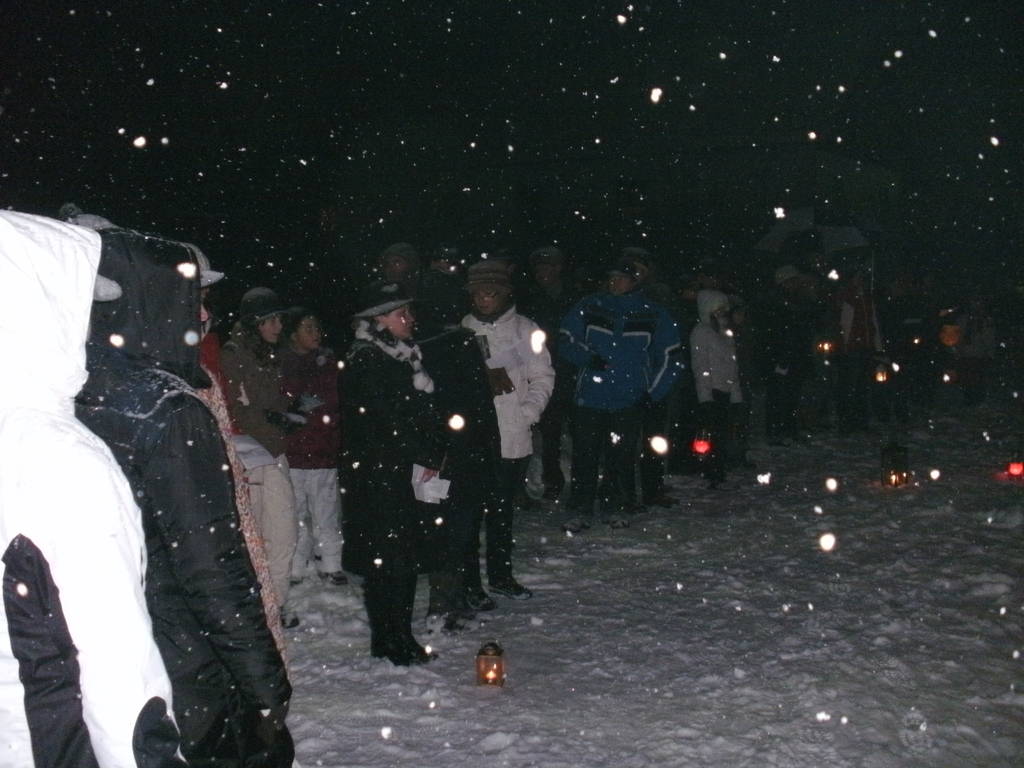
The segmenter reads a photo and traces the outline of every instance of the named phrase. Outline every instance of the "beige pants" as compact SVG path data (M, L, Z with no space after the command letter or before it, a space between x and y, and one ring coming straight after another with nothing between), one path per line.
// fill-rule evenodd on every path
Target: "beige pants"
M282 616L286 616L291 564L296 547L298 531L294 496L286 457L282 455L277 458L277 463L249 470L246 475L253 515L261 537L264 543L271 580L280 606Z

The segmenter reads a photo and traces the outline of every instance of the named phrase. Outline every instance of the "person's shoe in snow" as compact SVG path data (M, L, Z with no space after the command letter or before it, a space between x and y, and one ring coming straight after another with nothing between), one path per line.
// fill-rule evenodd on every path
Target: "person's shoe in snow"
M472 611L489 611L495 609L497 604L486 592L482 590L475 590L467 591L465 596L466 604Z
M282 612L281 617L281 626L286 629L293 629L300 625L300 621L297 615L292 612Z
M514 579L509 580L490 584L489 587L492 592L514 599L521 600L532 598L532 591L521 584Z
M622 529L630 527L630 520L624 516L615 516L605 519L605 521L611 529Z
M337 586L348 585L348 578L341 570L332 572L319 574L321 580L328 582L332 585Z
M564 532L572 534L579 533L590 528L592 523L586 517L573 517L563 523L561 527Z

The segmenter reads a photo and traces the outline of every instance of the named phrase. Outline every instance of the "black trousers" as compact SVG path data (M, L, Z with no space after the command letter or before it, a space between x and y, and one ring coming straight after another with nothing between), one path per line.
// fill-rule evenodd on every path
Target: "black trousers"
M660 436L668 439L668 405L666 400L652 405L642 413L642 433L640 447L639 465L642 500L645 504L656 498L663 491L666 466L666 455L655 452L650 446L651 437Z
M415 642L411 627L417 579L417 572L412 558L399 555L367 572L364 582L364 600L371 631L371 645L374 655L388 655Z
M600 500L603 512L622 512L635 503L637 445L642 429L642 417L639 409L631 408L614 411L607 411L577 406L573 415L572 488L569 507L573 514L592 516L595 501ZM601 486L599 499L598 476L603 457L604 481Z
M565 486L565 478L561 468L561 450L563 429L572 406L573 377L571 372L564 374L560 368L556 370L556 379L552 396L543 413L537 428L541 438L542 481L546 491L556 491L560 494Z
M497 486L495 491L493 503L489 504L484 519L486 530L486 567L488 582L493 585L512 580L513 524L516 501L522 491L530 458L530 456L514 459L501 459L498 468Z

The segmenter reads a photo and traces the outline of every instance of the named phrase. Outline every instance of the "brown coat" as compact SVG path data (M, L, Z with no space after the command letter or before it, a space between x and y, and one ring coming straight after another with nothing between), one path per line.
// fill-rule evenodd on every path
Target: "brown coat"
M257 343L249 332L236 327L231 340L223 348L221 358L221 369L227 385L226 399L235 427L240 433L248 435L255 439L275 457L284 454L286 446L284 429L267 421L266 411L285 412L289 404L287 396L283 394L280 368L276 356L272 355L262 360L257 353Z

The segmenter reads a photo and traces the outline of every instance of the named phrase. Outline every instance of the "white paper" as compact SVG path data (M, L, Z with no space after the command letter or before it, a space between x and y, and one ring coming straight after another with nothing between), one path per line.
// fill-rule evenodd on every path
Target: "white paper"
M411 481L416 499L428 503L437 504L448 497L450 481L435 476L424 482L423 477L426 468L418 464L414 464Z
M232 435L232 441L237 455L246 471L276 463L276 459L254 438L248 435Z

